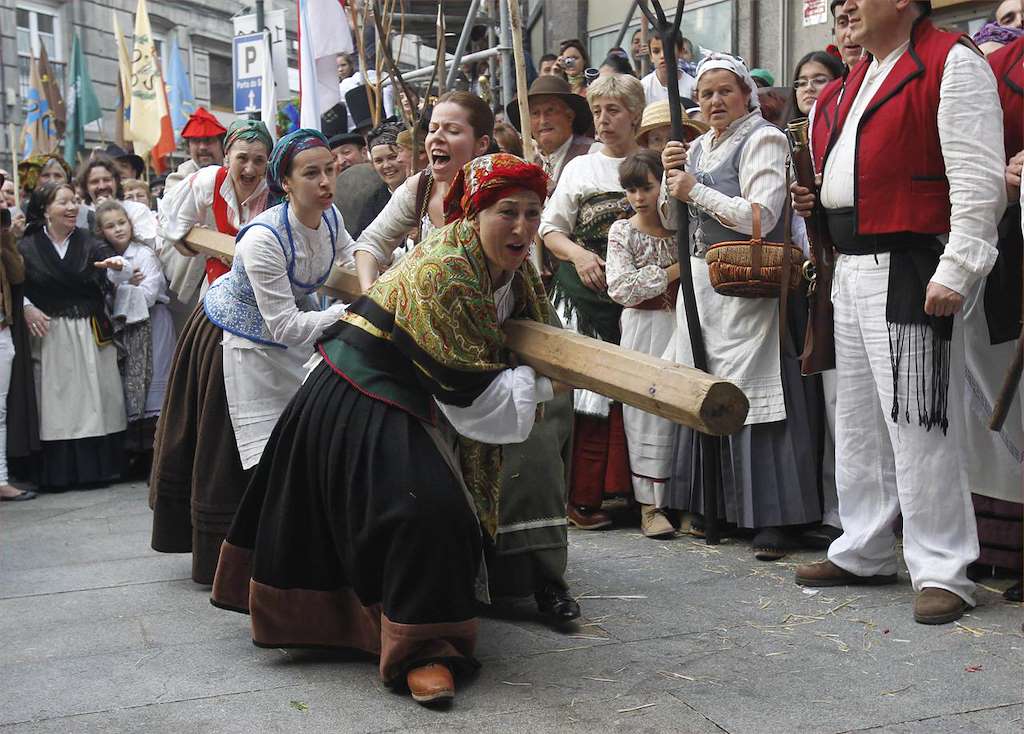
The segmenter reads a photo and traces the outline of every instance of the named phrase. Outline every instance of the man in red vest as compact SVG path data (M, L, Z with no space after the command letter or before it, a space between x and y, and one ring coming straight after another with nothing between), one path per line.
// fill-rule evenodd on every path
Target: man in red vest
M846 0L838 11L848 15L852 40L867 52L848 74L822 90L812 114L812 152L822 183L819 195L837 251L832 289L837 369L836 466L840 511L844 534L829 547L828 561L797 567L796 582L808 586L895 583L897 559L893 522L902 510L905 558L915 591L914 618L922 624L954 622L973 604L974 585L965 572L979 551L962 446L965 379L962 310L996 260L996 225L1005 206L1002 119L994 76L966 37L938 30L929 20L930 3L907 0ZM810 191L794 187L794 206L805 215L816 201Z

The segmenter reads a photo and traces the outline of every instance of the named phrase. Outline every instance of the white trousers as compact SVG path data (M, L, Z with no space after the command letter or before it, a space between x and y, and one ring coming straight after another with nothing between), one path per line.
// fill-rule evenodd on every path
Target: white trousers
M10 328L4 326L0 332L0 485L8 484L7 449L7 432L6 428L7 406L7 396L9 388L15 351Z
M907 397L912 421L893 422L890 415L893 398L893 375L886 318L889 256L838 256L831 294L834 306L837 373L836 438L836 478L843 535L831 545L827 557L838 566L857 575L893 574L897 569L896 540L891 526L902 510L904 555L915 592L927 587L945 588L972 604L974 585L966 576L966 567L978 557L979 545L962 452L964 369L964 339L961 317L956 318L951 345L947 433L917 425L914 390ZM923 358L908 347L900 371L911 365L911 386L917 375L913 367L920 363L930 375L930 343L912 345L926 352Z

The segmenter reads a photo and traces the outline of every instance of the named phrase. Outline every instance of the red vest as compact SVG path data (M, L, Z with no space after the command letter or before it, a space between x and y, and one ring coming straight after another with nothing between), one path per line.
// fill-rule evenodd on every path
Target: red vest
M1021 37L989 56L988 60L997 80L1000 99L1003 112L1005 153L1007 161L1024 148L1024 37Z
M221 167L216 173L212 207L218 232L233 236L237 235L238 230L230 224L227 211L227 203L220 193L220 189L228 175L227 167ZM207 258L205 269L207 275L208 283L212 284L218 278L228 272L230 268L221 261L215 258Z
M960 39L960 35L939 30L925 17L914 24L909 48L898 60L865 110L857 130L854 193L858 235L909 232L938 235L949 232L951 206L937 122L941 80L948 53ZM864 58L852 69L845 80L837 79L824 88L817 101L812 138L815 169L822 172L868 71L870 59Z

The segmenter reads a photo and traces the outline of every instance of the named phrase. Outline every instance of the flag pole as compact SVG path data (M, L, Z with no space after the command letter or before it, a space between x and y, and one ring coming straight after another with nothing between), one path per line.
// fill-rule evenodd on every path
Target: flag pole
M12 123L8 123L8 133L11 145L13 177L15 190L15 204L16 208L20 209L21 201L21 187L20 176L18 166L18 156L17 152L18 144L15 134L15 125Z
M534 158L534 145L530 114L521 11L519 0L507 0L509 21L512 36L518 106L520 114L520 126L525 161L533 163ZM543 272L543 240L537 236L531 249L530 257L538 273Z

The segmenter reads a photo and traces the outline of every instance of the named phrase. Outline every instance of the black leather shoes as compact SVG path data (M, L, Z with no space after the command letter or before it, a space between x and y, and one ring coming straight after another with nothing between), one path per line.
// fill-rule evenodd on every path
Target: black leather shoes
M567 590L562 589L552 586L548 586L543 590L535 593L535 598L539 612L549 617L555 622L562 623L571 621L579 617L581 613L580 606Z

